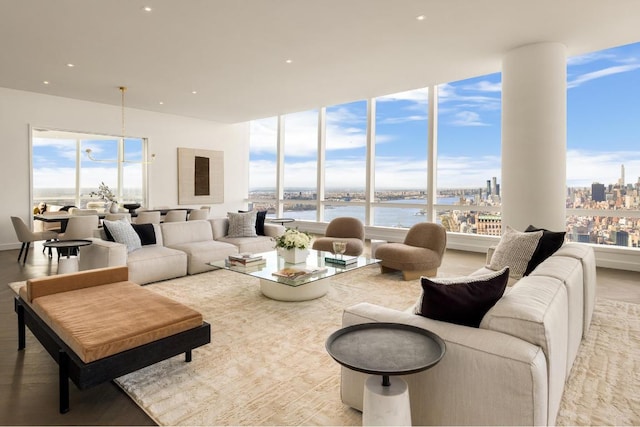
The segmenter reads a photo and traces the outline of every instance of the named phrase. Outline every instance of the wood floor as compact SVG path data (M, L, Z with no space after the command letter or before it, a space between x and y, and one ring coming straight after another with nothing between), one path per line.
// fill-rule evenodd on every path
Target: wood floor
M72 383L70 387L70 412L63 415L58 414L58 392L57 365L28 331L26 351L17 351L17 319L13 309L13 293L7 283L56 273L57 265L55 258L51 261L37 246L31 250L25 267L17 262L18 251L0 251L0 406L0 425L150 425L154 424L138 406L114 384L108 383L80 392ZM598 297L640 303L640 273L598 268ZM465 275L484 265L484 254L447 250L442 268L443 272Z

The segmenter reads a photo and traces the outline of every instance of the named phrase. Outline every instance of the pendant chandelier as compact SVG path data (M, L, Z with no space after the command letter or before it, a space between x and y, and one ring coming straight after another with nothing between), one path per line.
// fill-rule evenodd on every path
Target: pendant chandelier
M148 164L152 163L155 159L155 154L151 154L151 160L147 161L133 161L122 159L123 160L111 159L97 159L91 156L92 151L89 147L84 151L89 159L95 162L117 163L120 162L125 163ZM124 143L125 137L125 93L128 88L124 86L120 86L119 89L121 93L121 134L120 136Z

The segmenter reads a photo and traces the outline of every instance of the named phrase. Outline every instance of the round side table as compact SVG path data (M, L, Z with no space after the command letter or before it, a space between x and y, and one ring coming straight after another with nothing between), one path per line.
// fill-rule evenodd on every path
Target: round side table
M79 252L79 248L82 246L86 246L92 244L92 240L65 240L61 241L54 241L46 242L42 245L45 247L49 247L59 249L66 249L66 257L60 257L58 261L58 274L70 273L78 271L78 258L75 256L71 258L71 252Z
M406 375L423 371L437 364L445 354L446 348L444 341L433 332L414 326L396 323L366 323L346 327L331 334L326 342L326 350L338 363L350 369L373 375L365 381L363 408L363 425L411 425L411 414L407 382L400 378L395 378L391 381L391 376Z

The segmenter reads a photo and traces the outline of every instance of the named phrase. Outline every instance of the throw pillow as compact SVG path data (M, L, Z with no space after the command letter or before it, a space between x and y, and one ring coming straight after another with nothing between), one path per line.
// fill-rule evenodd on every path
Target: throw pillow
M496 248L489 265L487 267L493 270L499 270L505 267L509 267L510 271L510 276L517 279L521 278L524 274L541 237L542 237L543 231L531 232L527 233L518 231L507 225L506 231L502 236L500 241Z
M485 314L503 296L508 280L510 268L506 267L498 271L482 275L454 278L446 278L430 279L422 276L421 282L423 290L420 298L415 308L415 314L437 320L473 327L479 327L481 321Z
M554 232L544 229L538 228L530 224L524 232L533 232L542 231L543 233L533 254L524 274L525 276L530 274L537 266L554 253L563 245L565 238L565 232Z
M255 225L256 217L256 211L252 211L247 213L238 213L228 212L229 225L228 236L229 238L238 237L257 237Z
M145 223L143 224L131 224L134 230L140 238L142 246L149 245L153 245L157 244L155 230L153 224L149 223Z
M259 236L264 236L265 234L264 227L267 211L265 210L258 210L260 211L256 211L256 223L255 221L256 234ZM248 213L252 211L248 211L238 210L239 213Z
M111 234L115 242L125 244L128 252L131 252L140 248L141 248L141 242L140 238L128 221L124 220L112 221L104 220L103 223L105 231Z
M265 210L261 211L257 211L256 218L256 225L255 223L256 231L257 235L261 236L265 236L265 231L264 226L267 212L268 211Z

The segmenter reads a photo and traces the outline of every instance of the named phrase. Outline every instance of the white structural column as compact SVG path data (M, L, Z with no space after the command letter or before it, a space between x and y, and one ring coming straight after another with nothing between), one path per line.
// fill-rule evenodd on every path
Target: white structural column
M506 54L503 61L502 80L502 222L503 228L508 225L522 231L530 224L556 231L565 230L566 164L566 48L561 43L544 43L522 46Z

